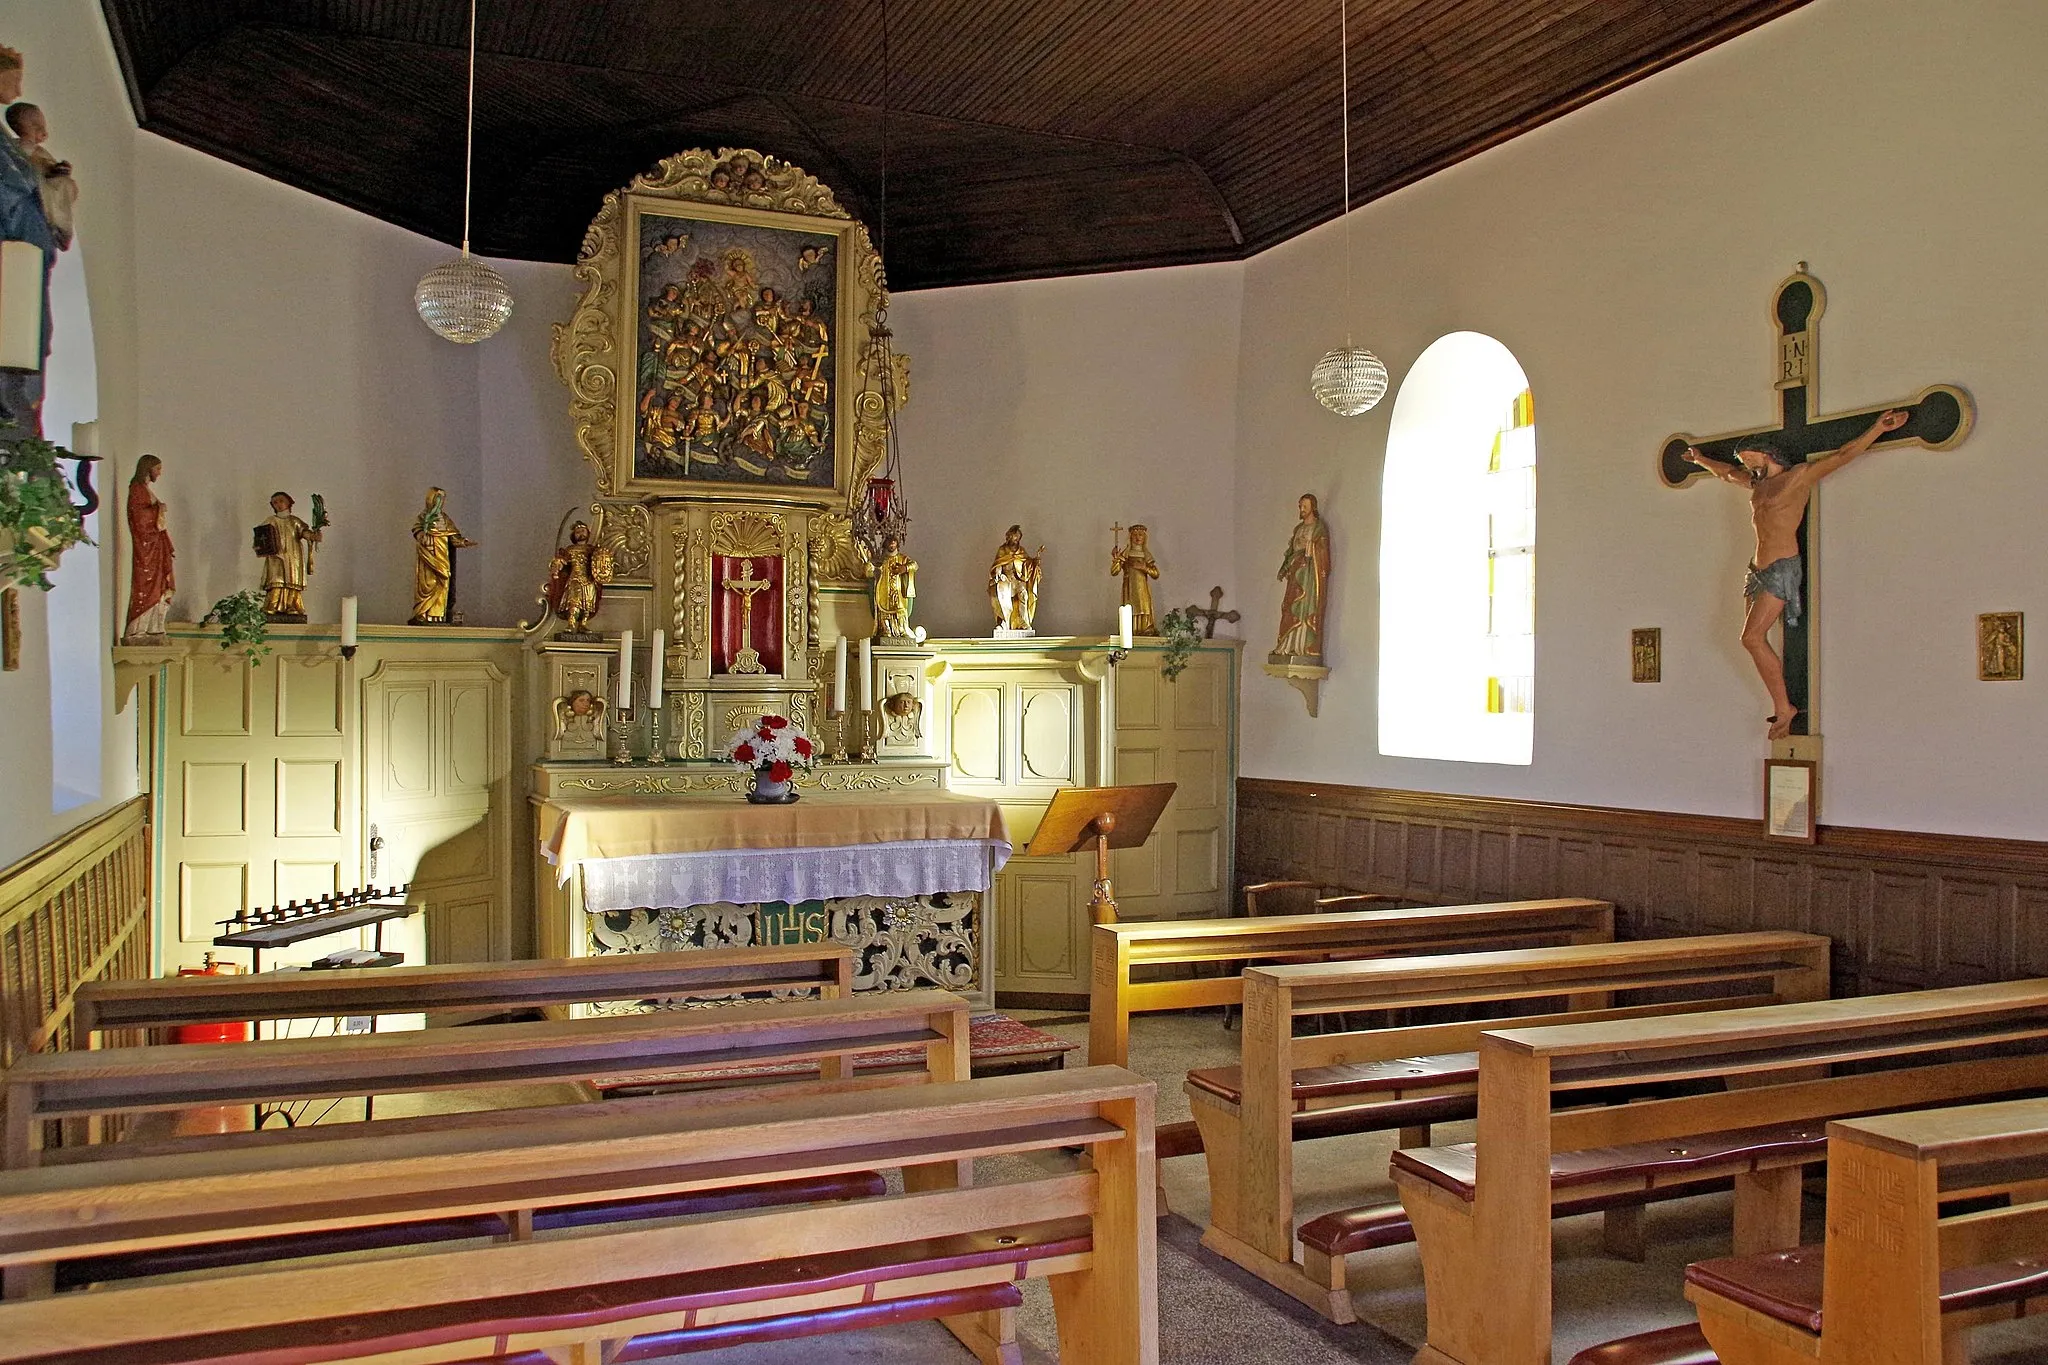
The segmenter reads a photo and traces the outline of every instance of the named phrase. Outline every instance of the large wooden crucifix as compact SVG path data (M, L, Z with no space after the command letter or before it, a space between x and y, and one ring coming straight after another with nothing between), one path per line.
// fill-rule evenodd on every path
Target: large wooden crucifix
M1689 451L1734 470L1744 479L1757 461L1738 458L1737 452L1766 448L1780 463L1793 466L1832 454L1871 435L1870 446L1920 445L1933 450L1952 449L1970 433L1975 411L1967 391L1949 384L1932 385L1909 399L1838 414L1818 415L1818 324L1825 307L1825 291L1803 262L1775 291L1771 316L1777 335L1776 379L1780 405L1779 424L1700 438L1680 432L1664 442L1658 457L1660 476L1669 487L1682 487L1711 472L1692 460ZM1784 620L1782 656L1785 686L1794 709L1789 728L1791 736L1819 735L1814 709L1818 691L1814 604L1817 594L1813 515L1810 502L1797 530L1798 557L1804 578L1802 612L1788 604ZM1890 410L1906 413L1906 422L1894 429L1881 429L1880 419Z

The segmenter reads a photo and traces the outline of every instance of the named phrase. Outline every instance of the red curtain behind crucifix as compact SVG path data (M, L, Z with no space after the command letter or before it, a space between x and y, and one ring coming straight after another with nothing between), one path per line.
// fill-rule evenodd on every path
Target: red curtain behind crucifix
M712 555L711 568L714 593L712 669L718 675L755 671L738 667L742 651L749 647L759 655L760 673L779 677L784 670L783 603L784 560L779 556L752 556ZM765 582L767 586L749 591L728 587L728 583L749 581Z

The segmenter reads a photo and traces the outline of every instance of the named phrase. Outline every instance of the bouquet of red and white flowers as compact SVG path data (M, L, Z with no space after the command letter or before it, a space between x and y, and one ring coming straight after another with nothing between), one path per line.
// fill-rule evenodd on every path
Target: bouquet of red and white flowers
M812 767L816 760L815 743L797 726L781 715L763 715L753 728L736 731L726 745L726 757L744 772L757 773L773 783L785 783L791 780L794 769Z

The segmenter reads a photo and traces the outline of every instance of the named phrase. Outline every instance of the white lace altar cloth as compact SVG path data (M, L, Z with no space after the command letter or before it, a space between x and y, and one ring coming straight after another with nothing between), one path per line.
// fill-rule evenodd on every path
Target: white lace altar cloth
M799 848L750 848L581 860L584 909L592 913L647 908L825 900L855 896L911 897L938 892L986 892L1012 851L1009 842L990 839L938 839Z

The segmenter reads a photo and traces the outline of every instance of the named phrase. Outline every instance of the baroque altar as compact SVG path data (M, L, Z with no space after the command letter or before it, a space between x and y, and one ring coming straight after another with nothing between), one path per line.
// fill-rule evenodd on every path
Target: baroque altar
M760 152L684 151L604 199L575 267L582 295L570 320L555 327L554 364L568 389L576 443L594 478L594 500L573 512L607 568L595 611L571 630L545 610L531 626L538 753L529 785L538 855L591 808L633 806L668 838L685 812L714 806L766 829L767 811L742 804L749 778L721 757L727 737L768 713L788 717L836 759L797 776L801 812L943 801L948 767L928 719L939 661L914 639L880 638L869 597L876 551L856 538L852 513L887 452L886 412L907 398L907 362L884 346L887 288L867 232L812 175ZM863 953L889 943L870 987L946 986L986 1002L992 991L992 841L984 840L981 875L956 885L892 886L889 894L693 901L674 883L626 885L592 853L536 864L536 937L543 953L581 953L839 938ZM865 642L866 685L829 686L843 642ZM647 848L635 858L709 851Z

